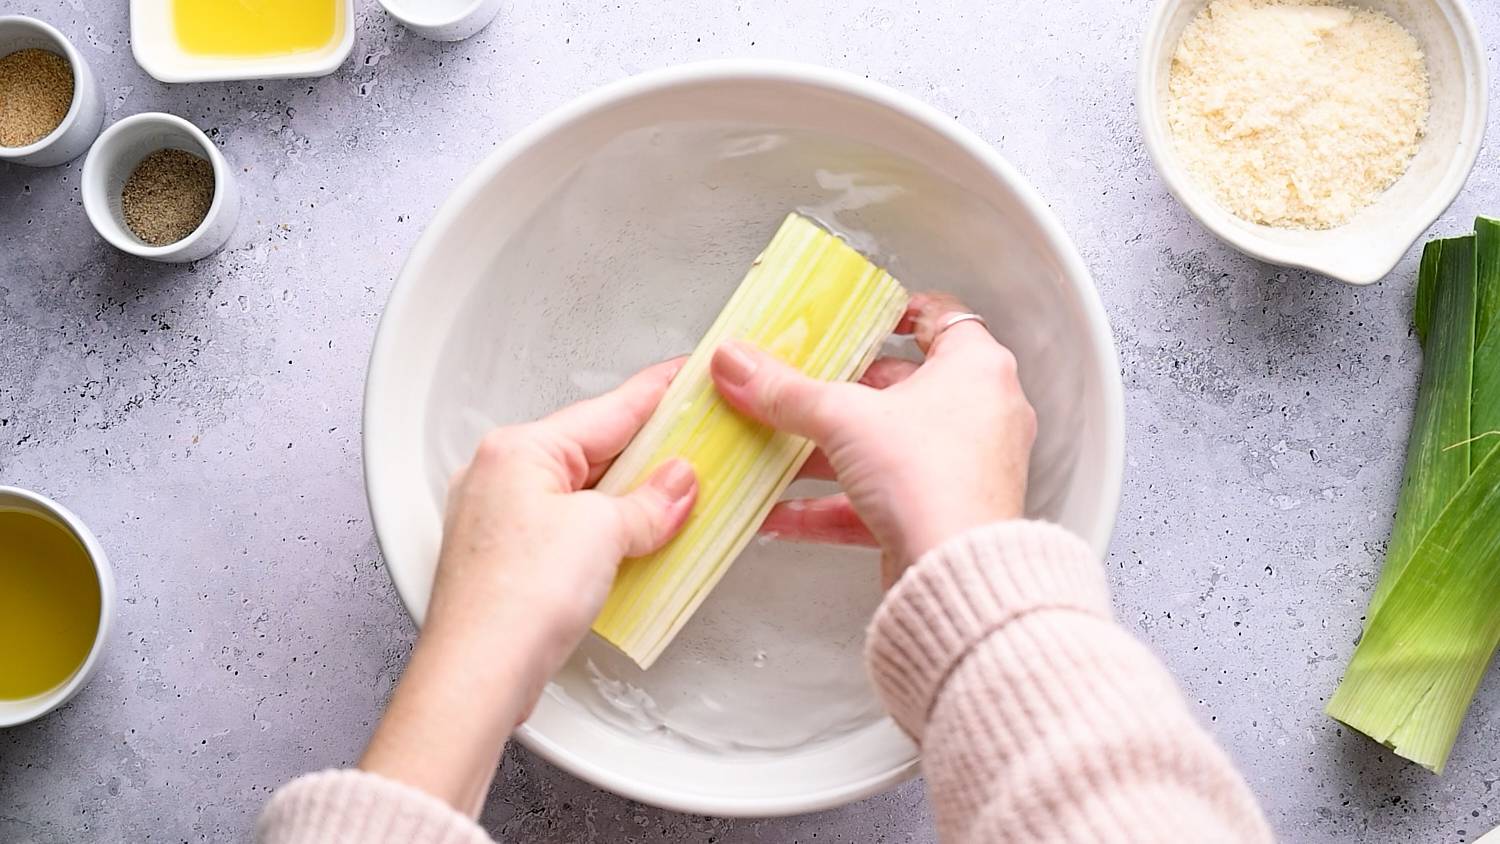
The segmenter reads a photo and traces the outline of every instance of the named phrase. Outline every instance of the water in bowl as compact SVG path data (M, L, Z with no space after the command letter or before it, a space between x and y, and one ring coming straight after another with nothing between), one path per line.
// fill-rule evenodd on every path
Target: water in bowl
M1035 516L1055 516L1072 467L1083 375L1060 351L1068 342L1043 315L1072 307L1059 285L1023 283L1026 277L1059 272L1034 253L1007 252L999 232L1021 225L964 189L881 149L812 133L703 123L666 125L623 134L588 157L501 250L448 338L428 402L426 462L432 499L441 507L448 475L467 461L481 434L496 425L526 420L612 387L639 367L692 349L788 210L815 218L891 271L910 288L951 290L984 313L998 337L1018 351L1025 385L1041 421L1027 510ZM771 541L752 543L654 668L644 673L601 641L587 641L549 689L549 694L643 740L736 754L764 752L835 740L883 717L863 672L864 629L880 598L877 557L869 551ZM798 482L790 495L826 493L829 485ZM897 341L892 353L915 354L908 342Z

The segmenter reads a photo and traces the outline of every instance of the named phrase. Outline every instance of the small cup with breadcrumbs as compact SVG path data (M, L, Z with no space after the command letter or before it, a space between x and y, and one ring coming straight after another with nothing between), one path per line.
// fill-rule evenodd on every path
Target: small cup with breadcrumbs
M0 16L0 161L38 167L50 167L68 162L85 152L98 135L103 117L103 103L97 81L85 60L61 32L44 21L24 16Z
M100 236L117 249L152 260L175 263L199 260L218 250L229 238L238 219L239 199L232 172L220 150L200 128L183 118L166 113L152 112L133 115L113 124L100 135L84 163L81 187L86 214Z

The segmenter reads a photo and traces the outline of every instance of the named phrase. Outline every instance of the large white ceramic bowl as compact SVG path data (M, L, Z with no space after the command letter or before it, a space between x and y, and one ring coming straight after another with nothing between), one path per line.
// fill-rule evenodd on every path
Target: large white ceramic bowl
M1353 4L1385 12L1415 36L1426 54L1431 90L1427 133L1406 173L1377 200L1340 227L1317 231L1274 228L1239 219L1220 206L1208 190L1199 185L1176 154L1164 107L1172 57L1184 28L1211 0L1157 0L1146 28L1138 67L1137 106L1146 148L1169 191L1209 230L1237 250L1269 263L1311 270L1348 283L1363 285L1380 280L1456 198L1476 160L1485 130L1488 99L1485 54L1464 0L1356 0Z
M912 288L949 288L971 303L1015 352L1041 424L1027 509L1076 530L1103 555L1116 515L1122 468L1122 389L1111 334L1088 272L1044 202L992 148L934 109L867 80L815 67L757 61L688 65L631 78L577 99L509 140L463 181L414 247L380 322L367 381L364 436L366 483L379 540L397 589L419 623L427 605L439 544L444 483L489 426L527 419L607 387L647 362L690 350L788 209L810 213L886 264ZM774 815L822 809L882 790L915 772L917 750L875 704L859 663L863 629L880 596L870 553L765 541L751 546L653 669L643 675L591 641L558 677L517 737L532 750L592 783L647 803L714 815Z

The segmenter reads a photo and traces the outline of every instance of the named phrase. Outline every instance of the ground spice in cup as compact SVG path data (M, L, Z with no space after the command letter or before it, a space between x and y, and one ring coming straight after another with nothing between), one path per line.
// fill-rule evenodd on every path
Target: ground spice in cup
M153 152L140 162L125 182L121 199L121 207L126 224L135 235L148 245L161 246L179 241L193 232L206 216L216 191L212 163L204 158L179 149L168 148Z
M28 48L0 57L0 146L11 147L27 146L44 138L59 126L70 108L74 92L74 78L70 63L61 55L44 49Z

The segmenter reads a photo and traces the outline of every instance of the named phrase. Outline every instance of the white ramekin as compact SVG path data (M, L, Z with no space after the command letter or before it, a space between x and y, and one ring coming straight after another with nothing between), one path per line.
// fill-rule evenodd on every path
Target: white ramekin
M77 516L56 502L40 494L16 487L0 486L0 510L20 510L34 513L55 521L75 536L85 549L95 569L100 590L101 601L97 632L88 656L83 663L65 683L47 692L24 700L0 700L0 728L19 725L40 717L61 707L80 690L97 668L112 625L116 595L115 581L106 555L95 537Z
M81 191L86 214L97 232L108 242L125 252L156 261L173 263L197 260L219 249L229 238L238 220L239 196L234 174L219 150L201 130L180 116L157 112L147 112L130 116L113 124L100 135L84 163ZM133 234L125 223L121 207L121 192L128 177L147 155L165 148L177 148L208 159L214 169L215 191L211 206L196 230L177 242L160 246L148 245Z
M1485 54L1464 0L1369 0L1360 4L1386 13L1414 34L1426 54L1431 86L1431 102L1427 134L1405 175L1378 199L1341 226L1324 230L1281 229L1247 222L1228 213L1191 175L1176 154L1164 107L1172 56L1184 28L1210 0L1158 0L1146 28L1139 61L1136 99L1145 145L1168 190L1209 230L1237 250L1272 264L1311 270L1351 284L1371 284L1388 274L1411 246L1456 198L1475 162L1485 131L1488 96Z
M48 135L29 145L21 147L0 147L0 161L36 167L48 167L68 162L85 152L98 135L103 117L103 103L97 79L79 51L57 29L42 21L24 16L0 16L0 57L27 48L47 49L64 56L71 65L74 82L73 100L61 123Z
M512 238L521 235L535 210L595 152L611 140L646 127L696 121L769 126L837 135L889 151L990 203L1010 227L998 236L1023 241L1038 262L1021 274L1066 302L1052 336L1067 339L1067 354L1082 374L1076 468L1061 495L1056 517L1104 555L1118 510L1124 447L1123 390L1112 334L1088 270L1046 202L992 147L929 105L858 76L808 65L758 61L721 61L686 65L643 74L584 95L511 137L463 179L415 244L391 293L378 327L366 383L363 442L366 485L378 540L397 591L419 624L427 606L441 534L440 504L432 496L425 448L433 373L442 365L445 331L481 285L494 283L496 253ZM781 815L827 809L884 790L917 771L917 751L889 718L834 741L741 755L653 745L648 737L628 736L549 692L515 734L529 749L583 779L636 800L684 812L725 816Z
M442 0L436 3L429 0L379 0L387 13L418 34L429 39L443 41L458 41L472 36L490 23L500 8L501 0Z
M354 0L339 0L342 18L342 30L337 41L322 49L281 55L247 57L203 56L186 52L180 46L174 32L171 0L130 0L130 11L132 52L138 64L156 80L172 83L327 76L334 71L346 60L353 48L355 28Z

